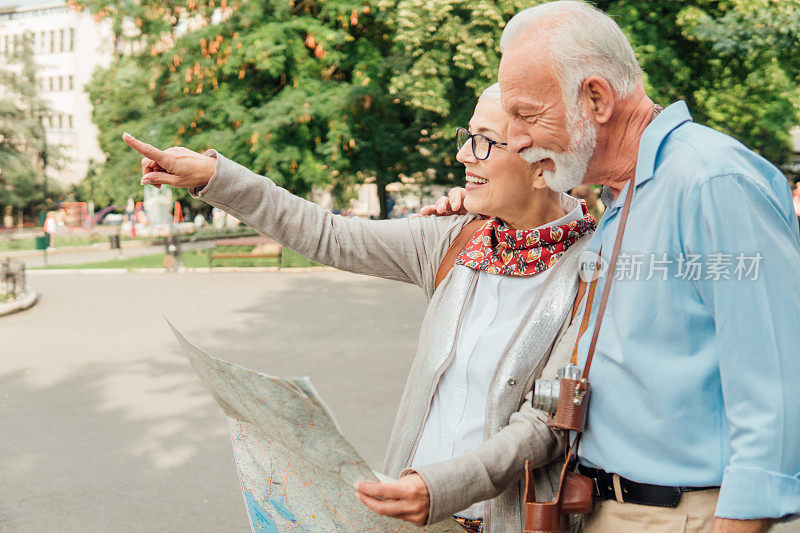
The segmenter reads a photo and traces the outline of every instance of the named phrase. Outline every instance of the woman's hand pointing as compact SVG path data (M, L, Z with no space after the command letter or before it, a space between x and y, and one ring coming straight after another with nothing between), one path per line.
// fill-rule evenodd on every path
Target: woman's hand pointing
M123 141L144 156L141 162L143 175L140 184L151 184L158 188L163 184L192 189L204 187L213 175L216 164L215 158L203 155L182 147L172 147L162 151L155 147L141 141L127 133L123 133Z

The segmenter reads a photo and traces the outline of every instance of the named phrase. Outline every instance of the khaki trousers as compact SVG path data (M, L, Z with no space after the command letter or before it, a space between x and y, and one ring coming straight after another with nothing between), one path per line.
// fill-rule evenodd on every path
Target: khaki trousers
M679 505L674 508L670 508L623 503L613 500L595 500L594 506L584 525L584 533L708 533L713 523L719 488L683 493Z

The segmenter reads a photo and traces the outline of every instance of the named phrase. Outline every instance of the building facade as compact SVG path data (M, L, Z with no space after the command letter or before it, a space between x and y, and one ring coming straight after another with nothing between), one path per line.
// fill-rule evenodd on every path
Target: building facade
M37 66L36 82L39 94L49 105L51 113L43 119L48 143L59 146L65 159L62 169L48 169L48 178L65 187L80 181L85 177L91 160L101 161L103 157L97 142L97 129L91 119L91 107L84 85L90 81L93 71L98 67L108 65L113 57L113 37L110 24L106 21L98 23L90 13L69 9L64 2L23 0L10 4L0 0L0 55L9 52L26 35L31 39Z

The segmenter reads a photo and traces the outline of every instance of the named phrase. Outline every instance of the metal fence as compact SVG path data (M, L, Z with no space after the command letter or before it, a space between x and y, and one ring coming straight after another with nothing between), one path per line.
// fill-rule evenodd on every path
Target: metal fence
M14 299L26 292L26 286L25 264L20 261L8 258L4 258L0 263L0 294L10 299Z

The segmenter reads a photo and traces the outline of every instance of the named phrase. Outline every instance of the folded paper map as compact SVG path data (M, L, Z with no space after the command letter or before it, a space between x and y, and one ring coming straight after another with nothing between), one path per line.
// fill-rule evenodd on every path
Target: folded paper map
M357 497L352 483L359 481L377 481L376 475L341 434L330 412L321 400L307 377L283 378L266 375L213 357L194 346L170 323L172 330L201 380L226 415L240 482L249 519L254 533L277 532L408 532L463 533L463 529L453 520L444 521L426 528L418 527L406 522L378 515L368 508Z

